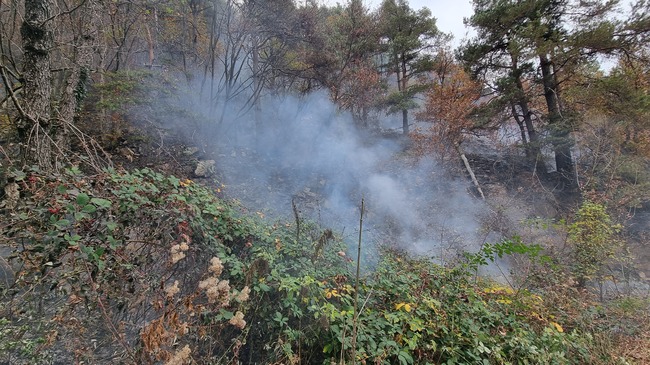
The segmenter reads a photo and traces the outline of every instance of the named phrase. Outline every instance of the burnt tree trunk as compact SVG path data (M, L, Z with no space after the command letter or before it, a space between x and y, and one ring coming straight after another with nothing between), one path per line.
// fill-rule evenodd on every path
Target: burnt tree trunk
M521 77L522 77L522 71L519 66L518 58L514 55L511 55L511 59L513 67L513 73L517 95L516 99L512 105L512 110L513 116L520 127L522 134L522 142L524 143L526 150L526 155L529 160L537 163L541 157L541 147L538 140L538 136L533 123L529 106L529 104ZM520 110L521 114L517 108L517 106Z
M557 170L563 182L569 187L573 187L577 186L577 177L575 172L571 150L573 143L570 133L570 127L567 122L562 116L558 94L558 88L553 68L552 62L546 54L539 55L542 74L545 100L547 105L548 113L548 122L551 129L551 142L554 148L556 165Z
M522 117L528 133L528 142L532 144L533 151L537 154L539 153L539 147L537 133L535 129L533 124L530 110L528 106L528 102L525 97L523 85L520 78L517 78L516 82L518 91L523 95L517 103L521 109Z
M24 50L23 73L24 82L22 116L17 128L22 144L22 149L21 153L25 163L36 163L40 168L49 169L54 168L53 151L55 142L52 138L56 133L57 126L52 123L50 102L52 93L51 80L52 76L50 68L50 51L53 46L53 38L52 27L50 18L52 5L51 0L25 0L25 17L21 27L22 42Z
M405 95L407 94L408 82L407 70L406 57L403 53L402 55L402 61L401 70L402 74L401 83L402 83L401 88L401 92ZM409 130L408 110L405 106L402 110L402 126L404 135L408 135L410 131Z
M524 124L524 122L521 118L519 112L518 113L516 104L512 104L511 107L511 112L519 128L520 132L521 139L523 144L527 146L529 143L528 136L526 132L526 128ZM530 157L530 149L526 147L526 154L529 159Z
M466 156L459 143L454 143L454 147L456 151L461 159L474 185L482 199L485 200L485 196L480 185Z

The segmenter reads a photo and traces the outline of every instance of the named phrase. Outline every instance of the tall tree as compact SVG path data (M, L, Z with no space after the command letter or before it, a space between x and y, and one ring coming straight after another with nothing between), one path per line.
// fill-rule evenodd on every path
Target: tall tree
M253 70L250 63L258 46L253 47L252 39L256 36L255 25L247 17L246 3L241 4L232 0L220 1L214 0L210 14L208 62L204 65L204 76L202 88L219 115L217 122L219 126L224 123L227 111L234 118L241 117L254 107L262 85L256 77L257 70Z
M62 81L54 91L59 101L56 113L56 119L72 122L85 94L86 83L89 81L91 72L94 65L94 49L97 44L97 37L98 31L96 21L99 16L100 0L87 0L74 4L62 3L64 15L60 15L62 24L66 25L70 31L60 32L56 40L63 45L55 49L59 62L53 62L51 68L62 70L66 70L64 77L58 77Z
M21 117L18 127L20 138L25 144L24 158L30 162L35 162L44 168L52 168L52 150L55 146L56 134L61 126L52 124L50 104L52 89L51 85L52 77L50 66L50 53L53 46L53 37L51 15L53 5L51 0L25 0L25 15L21 30L24 51L23 72L24 85L22 94Z
M519 108L513 110L514 118L525 109L518 76L523 68L514 68L516 64L536 66L538 76L529 80L536 83L542 91L545 107L545 119L555 155L556 168L563 182L570 187L576 187L577 179L571 149L574 144L571 133L577 126L562 98L561 85L574 74L571 71L608 47L606 37L602 37L602 30L612 29L605 17L613 8L617 1L591 1L587 2L563 0L474 0L475 15L469 20L469 24L478 28L480 36L466 48L466 59L471 63L480 60L492 60L495 55L502 55L505 50L510 58L509 63L515 82L511 84L515 87ZM489 41L500 40L497 47L489 47ZM577 22L580 26L569 28L569 22ZM507 21L489 22L501 18ZM484 45L472 48L472 44ZM526 126L531 121L524 119ZM522 112L522 117L529 114Z
M351 111L355 120L359 126L367 127L369 110L378 98L381 90L380 76L373 61L379 50L379 35L374 18L360 0L350 0L345 8L330 16L326 21L332 30L327 38L327 51L331 53L333 60L330 75L327 79L327 86L334 102L344 109Z
M427 89L427 84L415 82L416 77L433 69L433 51L449 38L439 31L429 9L425 8L416 11L411 8L406 0L384 0L379 10L379 14L382 42L387 60L384 66L388 74L396 77L397 92L389 97L390 112L401 112L403 134L409 134L409 124L408 111L416 107L415 96Z
M133 67L135 63L135 54L146 44L145 29L147 8L143 2L134 0L130 1L102 2L104 8L102 12L105 18L105 24L102 30L105 42L100 57L100 61L102 68L112 71L117 71Z
M567 0L547 0L539 1L539 5L534 7L535 12L527 14L528 21L535 25L527 30L531 33L539 63L542 79L542 83L547 110L547 119L551 132L551 142L554 146L556 169L565 182L572 186L577 183L576 174L571 151L573 140L570 135L573 128L570 120L563 115L560 94L560 87L555 59L560 43L566 40L564 28L562 22L562 17L567 11Z
M20 7L18 1L11 1L9 10L13 17L13 22L6 22L3 17L3 28L9 30L7 39L2 37L0 72L5 89L17 112L16 127L20 141L22 158L26 164L35 164L45 170L55 169L63 163L68 149L68 131L78 133L73 122L92 64L96 30L95 23L98 6L98 0L89 0L70 2L47 0L24 0L24 7ZM21 47L16 47L6 42L14 39L15 29L20 25ZM20 23L16 19L23 19Z
M494 114L498 114L505 110L509 112L510 117L516 121L521 133L521 139L526 149L527 156L531 159L536 159L539 155L540 148L538 140L538 136L534 122L534 112L530 104L531 92L529 87L525 87L526 81L531 79L534 69L526 53L526 43L517 35L525 23L523 18L516 15L523 12L525 4L502 1L489 4L475 2L474 7L475 14L466 22L477 30L477 36L462 47L459 51L460 58L473 75L483 81L493 92L491 104L484 106L490 108Z

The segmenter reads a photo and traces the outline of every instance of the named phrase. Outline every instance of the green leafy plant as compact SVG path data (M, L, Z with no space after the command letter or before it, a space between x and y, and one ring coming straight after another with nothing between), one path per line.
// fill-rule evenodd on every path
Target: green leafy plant
M478 252L474 253L464 253L467 267L473 271L477 271L479 267L488 265L488 264L504 257L517 254L525 256L529 259L543 264L550 263L551 259L550 256L542 254L543 248L539 245L528 245L522 242L520 236L516 236L509 239L505 239L495 244L487 243L483 244Z
M540 312L541 298L525 291L516 293L511 289L488 282L474 282L472 273L461 267L449 269L432 264L428 259L415 259L391 250L385 254L376 271L364 284L363 307L359 319L357 362L388 364L411 364L420 363L441 364L488 363L492 364L525 363L536 363L540 357L552 363L582 363L585 343L578 333L566 333L561 325L548 318L542 318ZM322 308L330 322L330 339L324 349L335 360L341 351L347 352L351 344L348 337L352 322L352 291L344 285L328 291L330 297Z
M148 169L104 172L89 179L72 167L60 175L46 175L33 171L24 173L19 181L23 198L0 231L3 242L17 242L11 259L21 267L16 284L4 294L0 311L0 360L28 364L33 359L44 359L53 354L72 362L107 363L119 358L124 363L148 364L171 361L219 364L238 362L261 363L489 364L535 363L580 364L594 363L590 350L597 344L596 329L580 323L568 315L567 306L549 305L544 292L510 287L475 277L477 268L505 255L522 255L542 266L548 264L538 245L526 245L516 238L485 246L456 267L440 267L427 258L416 258L385 248L375 268L360 277L356 286L355 264L346 253L347 246L332 233L307 220L296 224L263 221L260 214L244 215L235 203L217 199L210 188ZM632 304L621 302L621 312ZM585 316L585 322L596 323L595 319Z
M573 270L578 280L579 286L584 287L587 281L595 278L605 262L614 255L621 246L616 236L620 230L621 226L613 223L604 205L588 201L585 201L577 212L575 221L568 226L569 238L574 247L575 253L575 265Z

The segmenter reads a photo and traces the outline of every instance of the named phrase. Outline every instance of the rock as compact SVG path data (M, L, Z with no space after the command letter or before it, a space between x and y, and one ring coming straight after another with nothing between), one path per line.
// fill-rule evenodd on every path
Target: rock
M5 198L4 203L5 208L12 210L16 207L20 198L19 185L13 182L6 185L4 190L5 194Z
M199 151L199 148L197 147L188 147L184 149L183 154L189 156L191 156L195 154Z
M127 147L122 147L118 149L118 153L128 160L129 162L133 162L135 157L138 156L131 148Z
M194 172L195 176L200 177L208 177L214 174L215 170L215 160L202 160L204 161L199 161L196 168Z
M14 283L15 279L14 271L5 259L4 257L0 256L0 288L7 288L11 287Z

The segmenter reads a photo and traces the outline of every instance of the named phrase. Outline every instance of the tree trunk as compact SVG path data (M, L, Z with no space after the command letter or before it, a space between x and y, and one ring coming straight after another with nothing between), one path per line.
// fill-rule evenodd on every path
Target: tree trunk
M459 143L454 143L454 146L456 151L459 155L464 164L464 165L470 176L473 183L480 195L483 200L485 200L485 196L475 175L469 163L469 162L461 148Z
M517 103L520 107L522 112L522 116L528 133L529 142L533 144L537 143L538 139L536 131L532 122L531 113L528 106L528 102L525 98L524 88L520 78L518 76L516 80L517 89L521 96ZM537 152L539 152L539 146L537 146Z
M521 128L525 126L525 132L522 128L522 141L525 145L526 155L529 160L537 163L541 156L541 147L538 141L538 137L536 131L532 122L531 113L529 109L525 90L521 78L522 71L519 66L519 61L517 56L511 53L511 58L517 96L512 106L512 112L514 117ZM521 108L521 114L518 113L517 107ZM527 133L527 138L523 135Z
M524 124L524 122L521 118L519 113L517 110L517 105L513 103L511 106L511 111L512 115L516 122L519 127L522 143L527 146L526 149L526 154L529 159L530 157L530 150L528 147L529 142L527 133L526 132L526 128Z
M561 114L557 83L553 71L553 67L551 62L546 54L539 55L543 80L544 94L548 112L548 122L551 129L551 139L554 149L557 170L562 180L566 183L568 187L575 187L577 184L577 177L575 173L571 151L573 141L570 135L570 128L564 120Z
M48 170L54 168L53 159L54 139L58 126L51 123L51 96L52 92L50 62L50 51L53 45L53 36L50 16L52 4L50 0L25 0L25 18L21 27L24 51L23 72L24 81L23 96L23 114L18 125L18 131L23 147L21 153L25 163L35 163L43 169Z
M97 0L87 0L85 4L77 10L78 13L76 17L79 33L75 36L74 43L72 71L67 80L65 89L63 90L58 114L58 119L68 122L72 122L76 112L83 97L82 92L90 72L92 65L93 56L92 52L95 44L95 35L96 31L95 26L98 15L98 5ZM59 140L66 145L67 141L63 141L64 134L61 134ZM62 132L66 132L65 127Z
M151 69L153 69L154 65L155 55L155 51L154 53L155 47L153 37L151 33L150 27L147 25L145 25L146 35L147 33L148 54L148 65L144 65L147 66Z
M401 84L402 82L401 88L401 92L406 96L408 86L407 67L406 59L406 55L402 54L402 62L401 69L402 75ZM409 132L408 109L404 108L402 111L403 134L408 136Z
M261 89L261 81L259 51L259 36L257 28L251 36L252 44L252 68L254 84L253 85L253 92L256 93ZM255 139L256 143L261 140L262 132L262 108L259 94L254 96L253 104L255 129Z
M538 136L532 122L531 113L528 108L526 100L511 104L512 114L520 129L522 139L522 143L524 143L525 148L526 158L531 162L535 162L536 166L539 165L541 157L541 147L539 143ZM546 169L544 169L544 173L547 173ZM519 107L520 111L516 108Z

